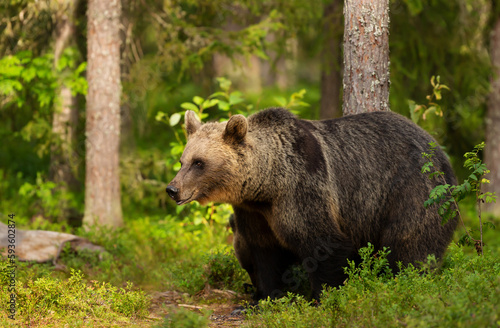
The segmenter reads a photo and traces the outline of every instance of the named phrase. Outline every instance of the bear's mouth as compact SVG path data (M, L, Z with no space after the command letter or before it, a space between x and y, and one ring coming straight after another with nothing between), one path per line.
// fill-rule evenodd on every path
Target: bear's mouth
M182 200L176 201L177 206L178 205L182 205L191 201L192 199L192 195L193 197L194 191L189 197L184 200Z

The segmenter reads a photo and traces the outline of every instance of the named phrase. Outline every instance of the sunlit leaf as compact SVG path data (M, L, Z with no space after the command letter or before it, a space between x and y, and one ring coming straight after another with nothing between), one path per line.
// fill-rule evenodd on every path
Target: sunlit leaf
M197 113L199 112L199 110L197 106L192 103L188 102L187 102L180 104L181 108L188 110L191 110Z
M178 124L181 118L181 115L179 113L175 113L171 115L169 121L170 126L174 126Z

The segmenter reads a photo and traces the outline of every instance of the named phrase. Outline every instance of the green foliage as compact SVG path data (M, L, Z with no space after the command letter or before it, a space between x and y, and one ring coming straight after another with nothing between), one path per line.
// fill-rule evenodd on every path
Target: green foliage
M22 51L15 54L0 58L0 99L2 106L0 113L0 118L4 118L17 130L14 134L7 136L10 138L19 136L29 143L32 139L38 142L36 149L39 158L51 151L51 145L58 145L62 142L52 132L52 116L54 105L57 101L57 90L62 85L68 86L74 95L79 94L86 94L87 83L83 75L86 66L84 62L77 66L78 55L73 48L68 48L63 53L55 69L53 63L54 59L52 54L46 54L35 58L31 51ZM21 116L12 120L14 113ZM4 129L10 125L4 125Z
M442 90L451 90L445 85L440 83L440 76L431 76L431 84L433 88L432 94L425 96L429 103L426 105L417 105L413 100L409 100L410 114L412 119L414 123L419 123L420 118L425 121L427 117L430 113L434 113L436 115L442 117L443 113L442 107L436 102L442 99Z
M244 292L243 284L248 281L248 276L246 271L242 269L238 261L235 256L233 247L225 246L212 251L207 255L205 257L205 272L206 280L211 287L221 289L227 289L239 292Z
M374 246L368 242L368 246L360 249L359 252L362 262L358 265L353 261L348 260L348 265L345 269L345 272L348 276L349 281L352 285L361 284L364 289L372 289L376 287L369 284L377 280L385 281L393 277L392 271L387 260L387 256L391 251L385 247L374 255Z
M427 82L429 77L439 75L450 89L445 98L436 103L447 110L443 111L444 119L428 116L425 124L435 135L441 145L446 145L456 173L461 177L467 173L462 167L461 156L484 138L483 118L486 110L486 101L490 90L489 85L491 70L487 44L491 29L487 26L491 2L483 0L472 1L468 0L449 1L445 0L399 0L390 2L391 23L390 28L391 72L391 92L390 97L391 109L405 114L408 107L408 99L421 99L429 94Z
M0 35L0 57L6 55L25 50L33 51L37 55L45 49L52 41L56 17L55 18L56 9L54 3L44 1L26 0L11 0L0 2L0 31L3 31Z
M45 111L49 110L55 95L55 91L57 87L57 82L53 72L53 56L49 54L33 58L32 53L28 51L23 51L0 59L0 95L6 98L5 105L7 107L14 105L21 107L27 103L29 97L34 97L39 106L40 110Z
M16 321L20 324L25 323L31 325L55 323L60 325L66 322L74 322L88 318L92 321L97 320L106 322L116 320L122 320L126 318L141 318L147 315L150 301L143 291L133 290L133 284L127 283L127 288L117 288L108 283L100 283L96 281L90 283L84 282L82 272L72 270L69 279L63 280L49 276L23 279L18 278L16 285L17 305ZM11 296L7 285L2 285L0 292L0 299L5 300ZM6 276L6 271L2 270L2 276ZM2 260L2 268L6 261ZM0 319L5 324L5 319Z
M161 324L154 326L157 328L175 328L179 327L188 328L197 328L208 327L209 321L208 317L208 313L203 314L205 315L200 315L186 309L182 308L178 308L171 311L165 318Z
M112 301L111 309L116 312L124 315L128 317L145 317L148 313L148 309L150 301L143 291L137 291L133 290L133 285L131 282L127 282L126 288L119 288L113 287L108 285L107 290L107 294L111 293L111 297ZM106 286L105 282L100 286Z
M308 107L311 106L307 103L303 101L306 91L307 90L303 89L299 91L294 93L290 96L289 100L283 97L275 97L275 100L277 104L281 107L287 108L293 113L297 115L299 115L303 109Z
M39 174L38 172L35 184L27 182L24 183L19 190L19 195L26 198L30 204L30 211L34 214L40 214L43 216L48 218L59 219L63 213L64 208L61 208L61 203L68 204L73 207L77 207L77 203L74 194L70 193L64 188L60 188L53 182L44 180L40 172Z
M462 248L452 245L444 259L443 269L439 271L429 271L411 266L405 268L393 278L375 272L379 270L367 270L361 268L385 268L384 259L387 254L381 254L375 258L367 256L374 250L369 247L362 250L364 258L345 284L337 288L326 288L321 298L321 304L315 307L302 297L291 294L276 301L261 301L257 310L250 312L247 318L249 327L399 327L403 326L420 327L451 327L464 326L482 327L498 325L500 318L500 266L497 260L498 252L486 251L484 257L479 257L465 254ZM428 265L433 266L431 259Z
M463 223L463 220L459 212L458 203L464 199L468 194L474 194L477 203L479 223L480 238L475 240L466 228L466 235L462 237L460 243L474 244L479 254L483 253L483 225L481 217L481 204L485 202L496 202L496 197L495 193L489 192L481 192L482 184L490 183L484 177L489 171L478 156L479 152L483 150L485 145L484 142L474 147L474 151L465 153L465 158L464 167L471 171L469 176L462 184L456 185L447 184L445 179L444 172L437 170L432 159L433 159L437 145L431 141L429 153L422 153L422 156L429 161L422 166L422 173L427 173L430 179L437 178L444 184L437 185L430 193L428 200L424 201L424 206L428 208L434 205L438 205L438 213L443 218L442 223L444 224L458 215ZM495 226L491 221L488 226Z
M202 263L203 263L202 256L198 256L190 261L180 261L177 263L170 265L166 270L166 276L169 282L169 288L194 295L204 289L207 282L206 281L204 275L205 272Z
M250 282L246 272L240 265L236 258L232 248L226 245L217 247L209 251L201 252L199 256L188 262L182 261L171 266L167 270L170 283L176 289L193 295L201 291L207 286L217 289L226 289L235 291L240 293L244 292L243 284Z

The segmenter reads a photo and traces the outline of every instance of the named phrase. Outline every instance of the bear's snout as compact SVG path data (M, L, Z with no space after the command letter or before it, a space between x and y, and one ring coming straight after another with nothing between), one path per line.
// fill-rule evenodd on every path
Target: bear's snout
M177 201L177 198L179 193L179 189L173 186L169 185L168 187L167 185L166 191L167 193L172 199Z

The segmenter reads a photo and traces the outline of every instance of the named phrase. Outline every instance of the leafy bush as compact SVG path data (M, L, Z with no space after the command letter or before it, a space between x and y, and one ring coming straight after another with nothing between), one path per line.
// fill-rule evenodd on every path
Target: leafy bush
M45 217L56 219L60 219L65 209L61 207L62 202L67 207L76 207L77 203L74 194L68 192L66 188L59 188L57 184L51 181L45 180L40 173L37 173L36 182L32 184L28 182L24 183L19 190L19 194L29 200L31 205L30 208L32 213L42 215Z
M218 247L209 252L202 254L198 257L189 261L184 261L170 265L167 269L169 280L174 288L183 292L186 292L192 295L202 291L208 284L211 288L222 289L227 289L239 292L244 292L243 285L249 281L246 271L242 269L234 254L233 248L227 245L226 246Z
M82 272L72 270L70 278L63 280L49 276L41 277L34 279L18 279L16 283L17 304L16 323L31 325L53 324L61 326L64 321L70 323L90 318L101 321L123 320L127 318L142 318L147 315L150 301L143 291L136 291L132 289L133 285L129 282L126 288L118 288L108 283L101 283L94 281L89 284L83 280ZM6 285L2 285L0 297L7 304L6 300L11 296ZM2 316L0 320L1 325L5 325L9 319Z
M443 171L438 171L434 164L433 159L437 145L431 141L429 153L422 153L422 156L428 160L423 166L421 172L429 174L430 179L435 177L444 184L437 185L430 193L428 198L423 205L427 208L435 204L439 205L438 212L442 219L442 223L444 224L458 215L462 224L466 227L457 204L470 194L474 195L477 206L477 210L480 236L477 240L472 235L473 230L465 229L466 234L460 239L460 244L473 244L480 255L483 255L483 221L481 215L481 204L484 203L496 202L496 196L494 192L482 192L482 186L490 182L484 177L489 171L479 157L479 152L484 150L485 142L475 146L473 151L464 153L465 160L464 165L471 173L462 184L454 185L447 184ZM487 227L496 228L492 222L487 222Z
M370 247L359 250L363 260L358 266L351 266L347 271L350 277L345 284L337 288L327 288L321 298L321 304L316 307L302 297L291 294L281 299L274 301L267 300L259 302L259 309L248 312L248 322L250 327L396 327L404 326L419 327L435 326L444 327L466 326L471 327L496 327L500 321L500 265L498 261L498 253L487 249L482 257L466 254L460 246L451 245L448 254L444 259L441 271L429 271L425 269L418 269L410 265L392 279L386 274L385 254L379 253L376 258L368 256L373 251Z
M248 276L246 271L242 269L238 261L235 256L234 251L232 247L227 246L219 248L211 252L205 256L205 270L204 274L209 285L214 288L227 289L242 292L244 291L243 284L248 281Z

